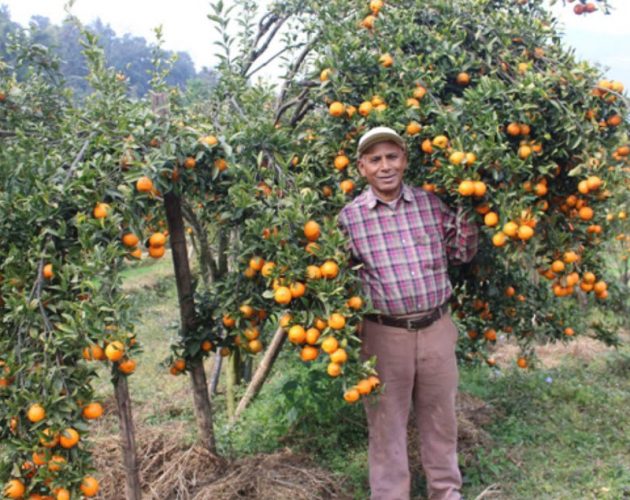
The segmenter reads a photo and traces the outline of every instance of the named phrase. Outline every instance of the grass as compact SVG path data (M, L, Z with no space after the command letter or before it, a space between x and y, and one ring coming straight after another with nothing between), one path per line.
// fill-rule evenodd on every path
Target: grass
M499 498L515 499L528 498L572 499L579 498L623 498L630 495L630 436L623 431L627 424L627 410L630 406L630 351L626 345L614 354L604 353L588 364L579 359L566 358L556 368L536 371L510 370L499 372L485 368L462 368L461 389L489 403L494 410L492 423L484 429L490 435L492 446L477 449L462 468L465 481L463 494L473 498L493 484L500 488ZM228 427L223 394L214 399L218 446L223 455L232 456L269 452L287 447L306 454L339 477L356 498L367 497L367 460L365 419L360 405L348 406L335 396L341 389L332 382L296 359L295 354L286 352L278 358L275 373L236 427ZM167 425L174 420L183 420L195 431L187 377L170 377L159 363L166 356L170 339L176 334L177 314L174 283L167 273L155 288L135 287L137 304L142 312L138 323L138 337L144 345L137 374L130 379L134 405L146 425ZM138 280L150 274L141 267L129 272L128 280ZM423 481L414 481L416 488L415 498L422 498Z

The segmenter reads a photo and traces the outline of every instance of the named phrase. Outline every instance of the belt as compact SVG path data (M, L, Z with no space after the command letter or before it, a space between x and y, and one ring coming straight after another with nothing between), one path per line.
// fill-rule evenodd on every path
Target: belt
M426 315L416 319L412 318L403 318L379 314L371 314L364 316L367 320L387 326L391 326L395 327L404 328L411 331L426 328L442 317L448 309L447 303L435 308Z

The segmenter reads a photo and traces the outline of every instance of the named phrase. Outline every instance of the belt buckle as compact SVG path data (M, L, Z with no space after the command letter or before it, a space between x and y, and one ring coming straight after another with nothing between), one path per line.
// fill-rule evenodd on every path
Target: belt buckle
M407 319L406 321L405 319L405 326L408 331L414 331L417 329L413 327L414 323L418 320Z

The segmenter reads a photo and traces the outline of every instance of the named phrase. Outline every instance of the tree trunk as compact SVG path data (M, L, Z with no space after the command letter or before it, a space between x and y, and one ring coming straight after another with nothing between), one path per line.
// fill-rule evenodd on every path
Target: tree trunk
M126 498L129 500L140 500L142 491L139 476L139 467L135 443L135 437L131 407L131 403L127 380L125 376L120 375L114 382L115 394L118 412L123 459L126 475Z
M210 384L210 397L213 397L217 392L218 382L219 382L223 358L219 353L215 353L214 358L214 363L212 371L211 379Z
M164 194L164 199L167 219L180 308L181 330L182 336L186 337L187 333L196 329L196 322L194 298L194 292L188 257L180 198L173 192ZM196 417L200 439L206 448L214 454L215 450L215 445L212 416L212 409L202 359L190 361L191 368L190 373L193 392Z
M248 386L246 392L240 401L231 421L234 422L239 418L241 414L257 394L268 376L286 338L286 336L283 328L279 327L276 332L264 356L253 377L251 382Z

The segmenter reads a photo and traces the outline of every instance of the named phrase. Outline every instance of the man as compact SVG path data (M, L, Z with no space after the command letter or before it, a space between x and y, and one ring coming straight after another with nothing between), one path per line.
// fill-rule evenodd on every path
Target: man
M378 126L361 136L358 148L358 168L370 187L340 211L339 222L349 238L353 258L364 264L359 271L364 290L380 314L366 317L362 329L364 357L377 356L376 367L383 386L383 394L365 404L369 430L369 471L372 500L408 499L410 487L406 432L410 406L413 402L419 434L422 464L426 474L429 499L460 499L461 478L456 455L457 435L455 406L458 378L455 351L458 332L446 309L452 290L447 273L447 264L469 262L477 251L478 229L460 208L455 215L436 195L403 184L403 176L408 162L406 144L393 129Z

